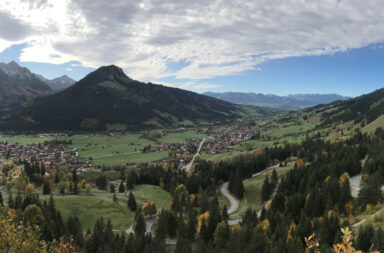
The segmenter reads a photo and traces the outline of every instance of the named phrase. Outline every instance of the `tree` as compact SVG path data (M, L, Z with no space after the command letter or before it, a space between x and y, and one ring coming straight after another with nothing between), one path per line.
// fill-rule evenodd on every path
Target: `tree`
M239 198L240 199L243 197L244 193L244 188L240 169L237 169L236 172L232 178L233 179L229 181L229 183L228 187L231 192L235 194L235 196Z
M99 176L96 181L96 186L101 190L106 190L107 183L107 179L105 174L103 174Z
M271 179L272 181L273 188L277 186L276 185L278 184L278 176L276 171L274 168Z
M145 231L146 231L146 227L143 215L141 211L137 211L139 212L136 212L136 215L134 223L133 228L136 234L140 235L144 235Z
M126 180L126 186L128 190L132 190L134 187L136 183L137 177L136 173L132 169L128 175L128 176Z
M144 215L152 215L156 214L157 210L156 211L156 206L154 202L155 201L149 201L149 202L143 205L142 210Z
M128 200L128 204L127 202L129 208L131 211L135 211L137 210L137 206L135 198L133 194L131 193L133 192L130 192Z
M116 192L115 187L113 184L110 184L109 188L109 192L111 193L115 193Z
M123 181L122 180L119 186L119 193L124 193L125 191L125 189Z
M372 245L372 242L374 238L375 232L373 227L371 224L367 224L369 225L361 227L360 228L358 232L358 236L356 242L356 247L364 252L368 252L368 251Z
M219 223L216 228L213 236L216 247L220 249L223 249L225 245L229 238L230 234L228 226L226 221L223 221Z
M24 218L25 222L30 224L32 225L36 224L40 224L43 220L44 218L41 208L34 204L27 206L24 212Z
M29 194L33 194L35 189L33 185L34 184L28 184L26 188L26 193Z
M3 199L2 192L0 192L0 207L3 206Z
M48 195L51 194L51 189L49 183L46 181L44 181L43 186L43 193L44 195Z
M267 175L264 180L262 187L261 193L261 197L262 201L266 201L270 199L269 198L271 194L271 184L270 184L268 175Z

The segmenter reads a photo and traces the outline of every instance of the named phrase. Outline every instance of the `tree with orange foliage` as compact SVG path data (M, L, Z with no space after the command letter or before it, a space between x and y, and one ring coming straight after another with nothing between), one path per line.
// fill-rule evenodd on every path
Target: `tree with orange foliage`
M143 205L142 210L144 215L152 215L156 214L157 211L156 206L154 201L149 201L149 202Z

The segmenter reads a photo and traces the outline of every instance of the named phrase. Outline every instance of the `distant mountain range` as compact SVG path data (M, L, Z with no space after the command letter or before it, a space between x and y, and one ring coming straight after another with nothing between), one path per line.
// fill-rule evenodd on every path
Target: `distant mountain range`
M66 76L50 80L43 78L43 77L33 73L26 68L20 66L16 62L12 61L8 64L0 63L0 111L8 110L22 104L30 101L37 97L52 94L57 91L73 85L75 81Z
M220 121L236 118L238 114L242 112L242 107L220 100L184 90L150 83L144 83L133 80L126 76L121 68L113 66L101 67L70 87L55 94L37 98L27 106L19 108L6 115L0 123L0 129L20 131L26 130L47 131L59 131L63 130L84 131L113 129L126 130L139 130L166 127L177 127L203 121L207 122Z
M272 95L268 94L267 95L261 94L252 93L230 92L218 93L208 92L204 93L204 95L212 97L233 103L238 104L247 105L251 105L263 107L270 107L278 109L291 110L301 109L314 106L320 104L327 104L339 100L345 100L350 98L346 97L335 94L302 94L283 96Z

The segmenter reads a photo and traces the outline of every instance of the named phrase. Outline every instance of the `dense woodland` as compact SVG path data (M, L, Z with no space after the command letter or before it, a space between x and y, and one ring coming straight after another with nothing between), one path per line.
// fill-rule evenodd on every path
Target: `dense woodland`
M50 195L52 185L44 179L45 167L38 164L24 164L27 185L26 190L6 199L0 196L0 204L7 203L1 208L0 227L14 227L23 239L32 245L38 245L42 250L17 252L82 252L166 252L170 250L166 245L168 238L176 238L175 252L305 252L334 252L335 244L353 242L350 246L365 252L371 250L384 251L384 232L369 225L361 227L351 235L347 228L351 228L350 220L352 216L382 201L381 186L384 182L383 154L384 150L384 131L378 128L375 133L369 136L358 132L350 139L333 143L324 141L317 136L308 137L300 144L287 144L240 156L218 163L200 160L193 174L189 175L177 169L175 163L152 165L143 163L137 171L121 172L122 182L117 189L109 184L107 178L103 174L94 182L98 188L112 192L131 190L135 185L146 184L158 185L172 194L173 198L170 210L162 210L154 234L145 234L145 217L156 212L156 207L149 204L144 209L138 208L134 197L131 193L127 204L132 211L136 211L133 234L115 233L110 221L100 219L92 229L83 234L79 219L75 216L64 220L55 205L53 196L48 203L39 201L39 195L34 193L33 186L42 185L43 194ZM292 158L296 160L295 167L279 180L275 172L264 180L261 196L263 201L268 201L273 191L277 191L272 201L264 207L259 218L256 210L249 209L245 214L241 223L233 226L226 224L229 219L226 207L221 208L215 194L220 184L229 180L229 190L241 200L244 192L243 180L271 165L283 163ZM63 194L78 194L79 188L86 188L88 183L82 181L76 171L68 168L66 172L70 174L70 188L63 188ZM363 185L358 198L352 199L349 183L350 177L363 172ZM9 242L1 240L0 248L10 250L14 246ZM59 187L63 173L56 173L53 180ZM67 247L73 251L58 251ZM7 173L6 165L2 172Z

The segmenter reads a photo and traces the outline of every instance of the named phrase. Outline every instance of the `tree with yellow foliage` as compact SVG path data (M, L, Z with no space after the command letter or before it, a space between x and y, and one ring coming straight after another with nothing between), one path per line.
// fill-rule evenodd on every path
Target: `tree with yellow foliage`
M26 193L29 194L33 194L35 190L35 188L33 184L28 184L26 188Z

